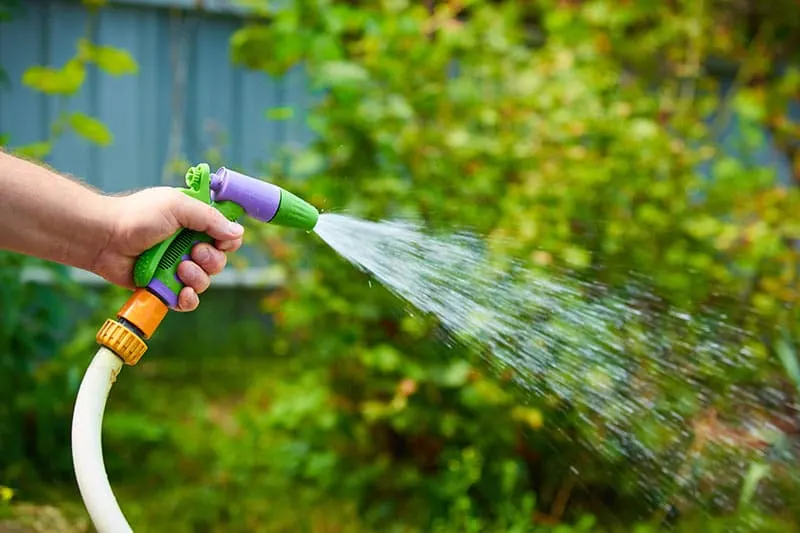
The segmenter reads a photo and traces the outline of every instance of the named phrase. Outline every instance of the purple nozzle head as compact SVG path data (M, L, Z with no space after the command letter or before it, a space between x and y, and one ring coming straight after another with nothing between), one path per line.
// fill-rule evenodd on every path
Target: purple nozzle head
M248 216L264 222L269 222L275 217L281 202L281 189L273 184L256 179L222 167L211 175L211 182L212 198L215 202L230 201L240 205Z

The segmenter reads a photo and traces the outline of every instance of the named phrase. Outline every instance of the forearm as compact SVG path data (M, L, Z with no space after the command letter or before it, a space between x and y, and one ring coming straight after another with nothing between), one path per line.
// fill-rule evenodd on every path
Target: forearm
M89 270L112 233L109 223L108 203L102 195L84 185L37 164L20 159L0 151L0 248Z

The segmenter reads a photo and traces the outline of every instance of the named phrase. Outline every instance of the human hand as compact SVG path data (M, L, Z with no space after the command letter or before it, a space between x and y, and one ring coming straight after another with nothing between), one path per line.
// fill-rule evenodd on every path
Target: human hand
M243 227L237 223L228 221L221 213L212 207L188 196L177 189L166 187L153 187L127 196L105 197L109 219L104 242L89 270L109 281L120 286L133 289L133 270L136 260L141 253L170 236L180 228L187 228L206 233L215 239L215 244L199 243L191 250L191 261L182 261L177 270L178 276L185 285L179 295L177 311L193 311L199 306L199 297L210 285L210 277L222 271L226 263L226 252L236 251L242 244Z

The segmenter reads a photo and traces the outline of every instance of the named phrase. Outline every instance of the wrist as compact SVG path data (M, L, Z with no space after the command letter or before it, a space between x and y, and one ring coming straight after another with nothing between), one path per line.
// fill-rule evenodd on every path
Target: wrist
M76 245L70 249L70 256L63 262L93 273L98 274L102 267L103 261L112 241L115 229L115 215L114 198L94 191L87 191L88 193L82 217L78 224L82 229L81 233L85 238L76 233Z

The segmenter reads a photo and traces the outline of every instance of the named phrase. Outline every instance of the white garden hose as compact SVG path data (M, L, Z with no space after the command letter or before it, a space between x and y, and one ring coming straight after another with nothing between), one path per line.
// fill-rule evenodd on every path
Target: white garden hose
M98 533L133 533L124 516L111 489L104 464L102 446L102 424L106 402L111 388L123 364L123 360L106 347L101 346L91 362L80 385L74 409L72 429L72 451L74 468L80 492L87 510Z

